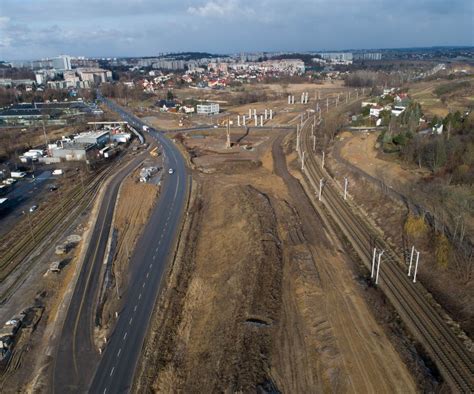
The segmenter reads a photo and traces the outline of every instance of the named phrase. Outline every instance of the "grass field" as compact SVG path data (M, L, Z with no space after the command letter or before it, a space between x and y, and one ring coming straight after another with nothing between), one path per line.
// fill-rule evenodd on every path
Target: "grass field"
M464 111L469 108L474 107L474 84L472 78L467 78L454 81L440 80L416 83L409 86L409 93L412 98L420 103L425 114L431 117L433 116L444 117L450 112L460 111ZM456 89L449 89L452 85Z

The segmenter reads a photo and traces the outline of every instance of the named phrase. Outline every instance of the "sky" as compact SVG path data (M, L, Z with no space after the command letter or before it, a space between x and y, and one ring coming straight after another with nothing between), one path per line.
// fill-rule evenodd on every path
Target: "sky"
M106 57L133 56L154 56L161 52L202 51L222 54L227 53L261 51L300 51L413 47L447 45L474 46L474 0L205 0L0 0L0 60L27 60L67 54L75 56Z

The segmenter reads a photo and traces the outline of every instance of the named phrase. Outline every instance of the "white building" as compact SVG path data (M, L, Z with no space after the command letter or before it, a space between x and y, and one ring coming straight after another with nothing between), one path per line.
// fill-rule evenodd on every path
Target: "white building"
M71 70L71 56L62 55L60 56L52 59L52 67L58 70Z
M197 114L202 115L214 115L218 114L220 109L218 103L209 103L207 104L198 104L197 107Z
M394 106L394 107L391 112L394 116L398 117L399 115L405 111L405 107L401 106Z
M380 106L377 105L370 108L370 116L372 116L378 118L379 118L380 114L380 112L384 110L385 109L381 106Z

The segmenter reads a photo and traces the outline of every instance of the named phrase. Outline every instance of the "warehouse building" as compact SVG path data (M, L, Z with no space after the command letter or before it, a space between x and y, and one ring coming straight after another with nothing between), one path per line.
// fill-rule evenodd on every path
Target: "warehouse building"
M51 156L62 160L71 161L80 161L87 160L95 155L97 145L89 143L83 143L73 142L71 143L62 143L62 147L58 147L54 149L51 149Z
M109 142L110 138L110 131L106 130L101 131L93 132L94 131L82 133L73 138L76 143L87 144L94 144L98 146L98 147L102 147Z

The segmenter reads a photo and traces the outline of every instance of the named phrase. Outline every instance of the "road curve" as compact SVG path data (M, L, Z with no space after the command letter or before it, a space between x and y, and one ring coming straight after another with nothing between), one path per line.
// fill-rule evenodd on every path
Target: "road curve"
M137 243L130 260L130 278L128 288L122 291L123 305L113 332L102 355L98 354L92 343L90 332L93 328L93 318L95 313L97 285L84 303L87 312L78 317L74 312L78 309L73 307L68 312L67 322L79 319L81 328L75 332L74 325L66 324L62 334L61 344L55 364L53 389L55 393L88 391L94 393L121 393L129 391L157 296L159 292L161 281L174 247L188 193L189 182L184 160L174 143L158 131L150 128L147 136L148 140L153 139L162 145L165 158L165 167L160 196ZM103 99L106 104L137 129L142 130L143 123L136 117L128 113L111 101ZM76 288L73 298L72 304L80 303L84 288ZM102 260L97 259L89 263L99 271L102 264ZM99 281L98 272L93 272L91 282ZM72 334L78 345L74 347L70 345ZM101 249L106 247L104 243L93 247ZM173 175L166 172L170 168L174 169ZM80 278L86 274L81 272Z

